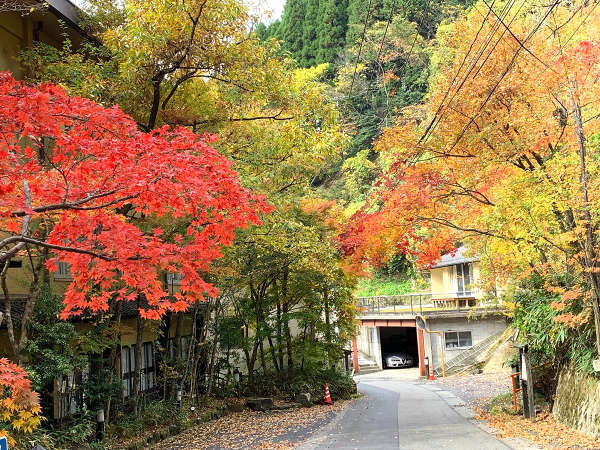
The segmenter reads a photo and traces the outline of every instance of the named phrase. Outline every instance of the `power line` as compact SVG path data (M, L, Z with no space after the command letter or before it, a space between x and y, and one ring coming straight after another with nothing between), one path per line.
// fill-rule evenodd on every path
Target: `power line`
M568 39L567 39L563 45L563 47L567 45L574 36L580 28L590 16L598 5L598 2L595 2L588 13L581 22L572 33Z
M390 6L390 10L386 25L377 56L376 61L380 68L383 81L382 85L385 92L386 98L386 111L385 116L380 120L380 124L386 122L388 117L390 113L390 107L389 96L384 78L385 76L385 72L383 62L382 64L380 60L383 48L386 38L389 26L390 26L395 8L395 2L394 0ZM411 49L412 52L412 46Z
M387 22L382 39L380 45L376 61L379 62L381 55L383 47L384 42L386 38L389 26L392 20L393 14L395 7L395 0L390 7L390 11Z
M480 34L483 29L488 17L490 13L489 14L489 10L487 14L484 18L475 36L471 42L467 51L463 59L460 64L456 73L453 78L449 84L445 94L436 111L434 114L434 116L421 137L418 142L422 142L426 138L433 126L451 90L454 83L458 77L467 60L467 59L473 48Z
M520 40L504 22L502 18L499 17L487 3L485 0L483 2L494 14L500 23L505 29L522 48L535 59L547 68L554 71L547 63L543 61L523 44Z
M469 68L450 99L447 103L449 106L460 92L474 69L488 47L499 28L500 24L496 22L485 41L485 42L478 50L477 55L471 63ZM500 35L477 70L473 75L473 79L477 76L499 43L506 32L505 29ZM511 2L507 2L500 13L504 19L510 14L510 10L514 4L515 0ZM442 109L438 116L437 121L429 131L429 135L434 132L441 121L445 113L445 109ZM523 1L515 13L509 24L513 22L526 2L526 0Z
M524 47L522 45L518 47L510 61L498 80L492 88L474 115L470 119L466 126L462 130L457 137L449 150L450 153L460 141L466 132L470 125L474 122L474 118L481 112L506 75L510 72L519 54ZM555 1L548 9L548 10L537 25L533 28L529 34L523 42L523 44L527 43L539 29L549 15L560 2L560 0L555 0Z
M362 36L356 61L354 71L350 88L348 96L350 97L352 93L354 83L357 71L357 67L359 62L362 51L363 44L365 39L366 31L371 12L371 6L372 0L369 0L366 17L365 18L364 26Z

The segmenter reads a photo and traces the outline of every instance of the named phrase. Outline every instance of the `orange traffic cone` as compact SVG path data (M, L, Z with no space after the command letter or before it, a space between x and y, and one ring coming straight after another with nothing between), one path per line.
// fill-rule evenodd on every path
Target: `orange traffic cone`
M428 379L431 380L435 380L434 369L433 370L433 365L430 364L429 367L429 375Z
M328 383L325 383L325 389L324 404L333 405L333 401L332 401L329 389Z

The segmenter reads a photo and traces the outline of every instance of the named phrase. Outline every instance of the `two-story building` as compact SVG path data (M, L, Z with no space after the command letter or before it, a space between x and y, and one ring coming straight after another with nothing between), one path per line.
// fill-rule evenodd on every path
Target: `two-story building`
M353 345L357 354L380 368L384 368L384 356L401 353L410 355L420 368L420 374L424 377L427 360L441 374L442 358L449 371L471 364L493 349L508 326L500 293L484 291L479 285L479 259L468 255L464 246L456 251L442 256L439 262L430 268L431 291L402 295L359 298L361 328ZM426 329L422 330L417 326L417 317L421 317L426 322Z

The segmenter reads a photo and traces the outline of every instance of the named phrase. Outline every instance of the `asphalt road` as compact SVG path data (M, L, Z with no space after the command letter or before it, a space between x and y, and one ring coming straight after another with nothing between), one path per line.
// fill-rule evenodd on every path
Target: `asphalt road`
M358 387L363 397L349 406L341 417L299 448L306 449L326 448L339 449L430 449L491 450L512 448L477 426L471 419L472 415L462 401L449 392L443 390L437 386L394 377L387 378L380 376L370 378L366 375L360 379Z

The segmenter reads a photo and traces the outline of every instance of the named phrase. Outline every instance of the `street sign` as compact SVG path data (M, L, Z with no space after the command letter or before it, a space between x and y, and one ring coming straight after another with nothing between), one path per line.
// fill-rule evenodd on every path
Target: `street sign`
M8 446L7 439L6 437L0 437L0 450L8 450Z

